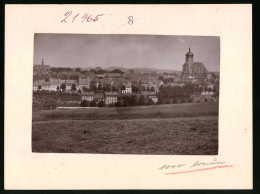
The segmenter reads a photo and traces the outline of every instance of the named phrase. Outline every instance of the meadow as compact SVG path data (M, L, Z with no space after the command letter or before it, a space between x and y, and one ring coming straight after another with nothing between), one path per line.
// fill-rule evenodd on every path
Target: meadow
M214 155L218 154L218 103L204 103L190 104L179 104L137 107L108 108L104 108L77 110L52 110L33 112L32 137L32 152L58 153L88 153L111 154L134 154L173 155Z
M195 103L173 104L161 105L147 106L125 107L116 108L116 107L93 108L85 109L63 110L47 110L33 111L32 120L33 122L38 121L61 120L100 120L131 119L135 119L158 118L176 118L183 117L206 116L214 116L218 115L218 103L208 102L210 103Z

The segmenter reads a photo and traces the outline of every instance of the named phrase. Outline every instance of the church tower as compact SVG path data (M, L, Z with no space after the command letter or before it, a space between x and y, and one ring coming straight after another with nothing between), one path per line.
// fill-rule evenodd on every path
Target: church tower
M194 54L190 51L190 47L189 46L189 51L187 52L185 56L186 56L185 61L185 65L186 69L185 67L186 72L184 73L191 74L192 73L193 63L193 58Z
M42 60L41 65L44 65L44 62L42 57Z

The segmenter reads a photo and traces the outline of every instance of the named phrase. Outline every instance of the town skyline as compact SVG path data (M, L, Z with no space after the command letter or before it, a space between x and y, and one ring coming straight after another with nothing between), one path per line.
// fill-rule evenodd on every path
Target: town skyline
M185 60L185 55L189 49L189 46L194 55L194 60L203 63L210 72L219 72L220 56L220 46L219 37L180 36L143 35L94 35L56 34L35 34L34 51L34 65L41 64L42 59L44 59L44 64L52 67L75 68L81 68L86 69L98 67L104 68L115 67L128 69L143 68L149 68L161 70L172 70L181 71Z

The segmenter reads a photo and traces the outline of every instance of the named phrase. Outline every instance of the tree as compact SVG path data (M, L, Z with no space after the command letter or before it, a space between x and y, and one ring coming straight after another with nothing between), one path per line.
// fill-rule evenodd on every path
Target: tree
M132 95L130 101L130 105L132 106L136 106L138 104L137 101L136 96L134 95Z
M181 103L185 103L185 100L183 99L182 98Z
M154 105L154 103L152 99L150 97L147 103L149 105Z
M58 85L56 89L57 89L58 92L60 89Z
M121 88L122 92L123 91L126 89L124 84Z
M40 85L38 85L38 90L41 90L42 86Z
M137 93L139 90L137 86L133 85L132 86L132 92Z
M93 91L96 91L97 89L96 85L92 85L91 88Z
M76 68L75 70L76 72L80 72L81 74L81 69L80 68Z
M131 105L130 102L131 101L129 96L124 96L123 101L123 106L126 107Z
M52 100L47 100L46 102L45 100L43 107L44 105L44 109L55 109L57 105L56 101Z
M115 73L123 74L124 72L119 69L114 69L114 70L110 72Z
M62 91L66 90L66 86L64 82L60 87L62 90Z
M102 84L100 82L98 85L98 89L101 90L102 90Z
M208 92L212 92L212 89L210 88L208 88Z
M142 90L145 91L146 91L146 87L144 85Z
M160 80L164 81L164 77L163 76L159 76L159 80Z
M213 92L217 92L216 86L214 84L213 91Z
M123 104L119 101L115 103L116 108L117 107L121 107L122 105Z
M96 102L97 101L93 100L88 104L92 107L95 107L96 106Z
M115 87L113 85L112 90L113 92L117 91Z
M75 84L72 84L72 88L71 89L72 91L76 91L77 90Z
M111 88L107 85L103 88L105 90L103 91L111 92Z
M161 93L160 91L157 95L158 100L157 104L163 104L164 100L164 98L162 94Z
M151 88L151 92L155 92L155 90L153 86Z
M98 107L104 107L105 105L105 104L104 100L102 100L98 102Z
M158 100L156 104L158 105L162 104L161 98L160 100L158 97Z
M80 106L83 107L88 107L89 106L89 102L85 99L81 102Z
M144 106L146 104L145 101L144 96L142 94L140 98L139 97L138 105L140 106Z
M201 87L199 87L199 91L200 93L203 92L203 88Z
M79 90L76 92L80 94L81 93L81 89L77 89Z

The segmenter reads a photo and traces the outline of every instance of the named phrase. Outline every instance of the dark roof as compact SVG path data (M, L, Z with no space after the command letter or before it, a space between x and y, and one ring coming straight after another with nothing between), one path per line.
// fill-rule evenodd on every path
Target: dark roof
M88 92L82 92L81 95L84 96L94 96L94 92L92 91Z
M105 97L104 93L95 93L94 96L95 99L104 99Z
M193 62L193 72L196 73L208 73L208 71L203 64L204 63L198 62Z
M118 93L116 92L105 92L105 96L118 96Z

